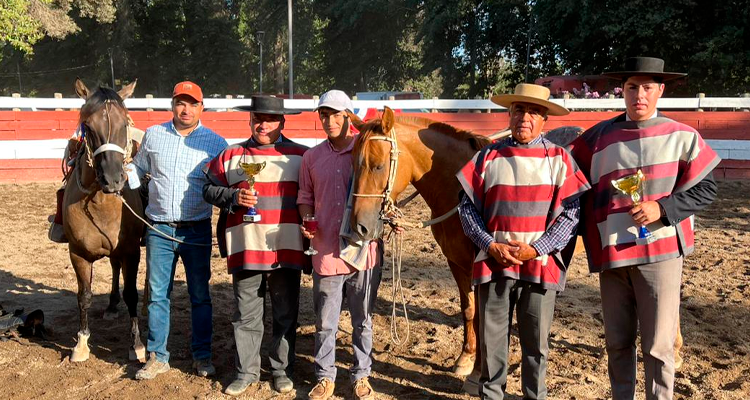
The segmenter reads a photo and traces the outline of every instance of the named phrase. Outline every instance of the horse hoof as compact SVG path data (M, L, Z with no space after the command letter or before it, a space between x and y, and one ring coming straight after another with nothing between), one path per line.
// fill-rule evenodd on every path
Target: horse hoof
M456 361L454 368L454 374L461 376L466 376L470 374L474 369L475 359L476 359L475 355L471 355L463 353Z
M89 351L85 351L74 349L70 357L70 361L73 362L83 362L88 360L89 358Z
M129 359L130 361L134 361L136 360L142 363L146 363L146 351L145 346L142 346L142 345L135 348L131 347L129 350Z
M113 311L109 310L105 310L103 317L104 320L111 321L115 320L119 318L119 313L117 310Z

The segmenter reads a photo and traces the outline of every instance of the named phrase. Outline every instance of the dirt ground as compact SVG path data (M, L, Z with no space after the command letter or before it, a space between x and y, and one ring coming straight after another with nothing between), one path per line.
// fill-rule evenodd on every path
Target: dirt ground
M105 260L95 264L94 298L91 313L91 360L76 365L68 361L78 328L75 274L69 262L66 246L47 241L47 217L54 209L55 184L0 185L0 302L6 310L24 307L27 312L40 307L54 333L48 340L17 338L0 342L0 391L6 399L141 399L228 398L220 392L233 379L232 292L224 261L214 252L211 286L214 308L214 361L218 372L214 378L199 378L191 373L189 306L183 270L178 266L172 306L172 330L169 342L172 370L147 383L132 379L140 364L128 361L129 325L124 303L118 320L106 322L101 318L108 299L112 271ZM750 183L720 183L720 198L697 218L697 250L685 263L682 308L682 327L685 339L684 366L677 373L675 393L676 399L744 399L750 394ZM443 257L428 231L409 231L405 236L402 278L412 325L409 343L397 347L390 342L391 268L385 268L375 311L375 345L372 384L381 399L470 399L460 391L462 382L450 369L460 351L462 332L458 293ZM568 287L558 298L552 331L548 385L551 399L608 399L609 392L597 276L588 274L584 257L578 256L570 270ZM281 399L304 398L314 382L312 353L314 328L311 301L311 277L303 276L294 393L279 395L271 389L266 359L261 383L250 388L242 397L250 399ZM347 311L342 316L337 365L339 369L335 399L351 398L347 367L351 360L351 328ZM520 399L520 357L517 339L513 336L507 398ZM413 219L428 217L426 206L420 200L406 207L406 214ZM145 266L142 260L139 276L139 292L142 296ZM146 339L146 318L141 316L142 339ZM638 369L642 392L643 368Z

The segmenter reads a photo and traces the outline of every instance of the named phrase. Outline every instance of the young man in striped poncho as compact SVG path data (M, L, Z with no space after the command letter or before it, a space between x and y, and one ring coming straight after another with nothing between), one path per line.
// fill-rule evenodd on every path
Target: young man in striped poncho
M692 252L694 245L693 214L709 205L716 196L716 186L711 173L720 160L695 129L666 117L656 110L657 101L664 93L664 82L686 74L663 72L664 60L648 57L637 57L626 60L625 71L602 74L622 81L626 113L598 124L588 130L571 144L571 153L592 183L593 189L583 200L584 217L584 241L591 271L599 273L608 365L613 399L634 399L636 383L636 337L640 327L646 383L646 399L671 399L673 395L675 363L673 350L679 321L680 288L683 258ZM618 192L613 185L617 180L640 173L644 176L639 206L629 196ZM641 227L646 227L651 234L640 234Z
M263 334L264 297L267 285L270 292L273 317L272 343L269 352L274 388L282 394L294 389L290 377L294 360L301 272L309 263L309 258L303 254L303 242L296 205L299 167L307 147L293 142L282 135L286 114L296 114L300 111L285 110L282 99L266 96L252 96L252 106L238 108L251 113L250 125L252 136L246 141L230 146L203 168L210 182L204 186L203 195L206 200L222 209L217 229L221 255L227 258L227 265L232 277L236 306L233 322L236 347L236 379L225 389L225 393L236 396L244 392L249 385L258 381L261 367L260 348ZM265 163L265 167L255 177L255 192L251 191L240 163ZM262 220L255 222L246 222L242 219L249 207L255 207Z
M548 101L549 89L538 85L518 84L513 95L494 96L492 101L509 109L512 137L483 148L457 175L463 189L459 212L464 231L479 249L474 265L474 282L478 298L478 312L482 370L479 382L479 393L482 399L503 399L508 366L508 342L513 310L516 309L522 356L521 374L524 399L545 399L547 394L545 379L548 350L548 337L554 311L556 292L564 289L565 273L569 259L561 256L561 252L575 235L580 211L578 197L590 187L584 176L566 150L545 139L541 134L547 115L567 115L569 110Z

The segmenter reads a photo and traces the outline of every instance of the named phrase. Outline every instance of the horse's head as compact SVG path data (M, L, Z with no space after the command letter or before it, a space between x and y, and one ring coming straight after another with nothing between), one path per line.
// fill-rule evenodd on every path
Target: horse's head
M84 131L86 151L95 170L97 181L105 193L112 193L120 191L124 187L125 181L124 164L126 156L130 156L131 140L128 134L128 113L123 100L131 96L136 85L135 81L117 92L108 88L99 88L92 93L81 80L77 79L75 83L75 89L78 96L86 100L80 111L79 124Z
M382 118L365 123L354 114L349 112L350 121L360 132L356 140L353 151L353 207L350 222L351 229L355 232L364 240L371 240L381 236L383 229L383 211L388 211L389 205L393 205L398 194L407 183L397 182L398 158L398 146L394 129L395 121L394 112L386 106Z

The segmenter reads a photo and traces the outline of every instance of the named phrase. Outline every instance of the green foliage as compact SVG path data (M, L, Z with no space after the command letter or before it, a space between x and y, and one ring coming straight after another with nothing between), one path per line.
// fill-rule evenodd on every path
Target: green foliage
M347 91L419 91L426 97L486 98L494 94L508 92L519 82L556 74L595 74L619 68L626 57L644 54L664 58L668 70L689 72L687 84L678 87L668 86L668 95L702 93L733 96L750 90L750 0L634 0L627 2L605 0L293 0L294 93L313 95L335 88ZM174 83L188 78L201 84L206 94L250 94L259 91L260 45L263 49L263 92L287 93L289 72L287 2L275 0L3 0L0 11L0 92L33 91L48 97L54 92L73 93L68 89L76 75L86 78L87 84L112 84L111 59L115 77L126 82L139 78L138 94L170 95Z

